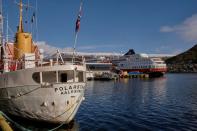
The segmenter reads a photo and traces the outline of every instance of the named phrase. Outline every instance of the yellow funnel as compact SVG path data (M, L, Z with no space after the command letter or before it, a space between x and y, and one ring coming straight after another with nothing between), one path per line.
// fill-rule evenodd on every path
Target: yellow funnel
M16 40L14 46L14 55L15 57L13 58L17 59L21 58L25 53L32 53L32 35L29 33L18 32L17 34L16 32Z

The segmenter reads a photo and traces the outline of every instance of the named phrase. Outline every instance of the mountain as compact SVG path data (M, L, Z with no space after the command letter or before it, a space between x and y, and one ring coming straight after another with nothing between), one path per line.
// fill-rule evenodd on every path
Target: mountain
M168 70L168 72L191 72L189 73L193 72L197 72L197 45L194 46L190 49L176 56L169 58L165 60L167 64Z
M167 59L166 62L168 64L197 64L197 44L190 49L185 52L182 53L178 55Z

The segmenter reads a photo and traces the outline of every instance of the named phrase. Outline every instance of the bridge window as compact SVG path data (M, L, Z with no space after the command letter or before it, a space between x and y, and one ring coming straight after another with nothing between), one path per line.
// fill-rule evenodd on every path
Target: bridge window
M62 73L60 77L61 81L60 79L60 82L67 82L67 74L66 73Z
M47 72L42 72L42 76L43 82L54 83L58 82L56 80L56 71L45 71Z
M78 82L83 82L84 81L83 76L84 75L82 71L78 71L77 70L76 75L75 81Z
M59 76L58 80L60 80L57 82L74 82L74 71L72 70L69 70L65 71L58 71L58 78Z
M33 80L37 83L40 83L40 72L36 72L35 73L34 72L32 76Z

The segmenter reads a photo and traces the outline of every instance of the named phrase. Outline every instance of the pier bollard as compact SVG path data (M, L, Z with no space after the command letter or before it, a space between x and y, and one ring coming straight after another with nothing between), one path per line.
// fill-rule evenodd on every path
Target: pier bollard
M124 71L123 74L124 78L128 78L128 76L129 76L127 71Z
M141 74L141 78L144 78L144 74Z
M149 78L149 74L145 74L145 78Z
M140 75L141 78L145 78L145 75L143 74Z
M3 131L14 131L12 129L3 116L0 114L0 126L2 130Z

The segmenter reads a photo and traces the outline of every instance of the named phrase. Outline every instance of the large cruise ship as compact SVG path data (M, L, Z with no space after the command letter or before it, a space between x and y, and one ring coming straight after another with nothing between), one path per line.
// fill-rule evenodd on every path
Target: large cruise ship
M165 62L160 58L151 58L146 54L136 54L133 49L130 49L125 55L119 59L119 62L116 61L117 66L121 71L129 73L132 72L136 72L149 74L150 77L162 76L167 70L167 68Z

